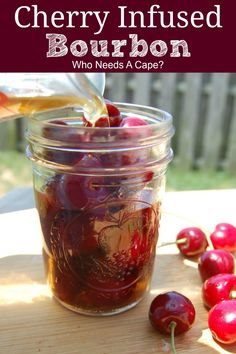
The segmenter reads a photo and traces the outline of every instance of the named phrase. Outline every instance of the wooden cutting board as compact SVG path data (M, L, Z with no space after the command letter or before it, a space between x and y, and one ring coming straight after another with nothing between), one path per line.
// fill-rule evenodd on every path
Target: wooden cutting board
M58 304L52 299L44 280L44 276L42 260L40 253L40 243L38 222L35 210L0 215L0 223L4 232L1 239L6 238L0 254L0 354L33 354L37 353L48 354L150 354L171 353L170 340L167 336L163 336L153 330L148 321L148 310L152 299L158 294L164 291L173 290L179 291L189 297L195 306L197 315L195 323L191 330L183 335L176 337L176 349L178 354L189 353L236 353L236 346L221 346L213 340L207 326L207 311L204 307L201 300L201 283L196 266L196 262L187 260L180 256L175 246L162 247L157 249L157 255L153 279L150 291L142 302L135 308L122 314L114 316L101 318L82 316L69 311ZM188 225L190 221L170 212L163 212L160 234L160 240L174 239L177 230Z

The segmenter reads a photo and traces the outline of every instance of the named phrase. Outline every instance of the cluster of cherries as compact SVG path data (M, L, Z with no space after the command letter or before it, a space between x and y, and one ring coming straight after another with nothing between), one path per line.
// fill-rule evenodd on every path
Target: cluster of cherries
M236 342L236 275L234 274L235 266L234 258L232 252L236 251L236 227L227 223L221 223L216 225L215 229L210 236L208 242L205 234L199 227L189 227L184 229L179 232L176 238L176 245L184 257L199 257L198 262L198 267L199 273L203 282L202 291L202 297L204 305L210 310L208 316L208 325L214 339L219 342L225 344L232 344ZM158 295L151 304L149 312L149 318L154 328L165 334L171 334L173 344L174 333L177 334L182 333L190 329L195 319L195 310L193 305L190 300L181 294L173 291ZM175 352L174 344L172 348L174 354ZM206 250L209 245L212 249Z

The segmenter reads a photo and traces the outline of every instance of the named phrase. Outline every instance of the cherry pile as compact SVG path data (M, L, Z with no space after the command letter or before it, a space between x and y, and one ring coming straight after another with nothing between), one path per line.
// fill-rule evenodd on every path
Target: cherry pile
M236 343L236 287L235 262L232 252L236 251L236 227L227 223L221 223L216 225L215 229L209 236L209 242L206 235L200 228L194 227L189 227L182 230L177 234L175 243L183 257L194 257L198 256L198 271L203 282L202 291L202 300L206 308L210 309L208 316L208 325L214 339L219 342L225 344L231 344ZM170 333L173 338L173 331L172 327L176 328L176 334L183 332L191 328L194 316L191 316L192 310L184 296L179 293L177 297L175 292L167 292L169 293L159 295L154 299L150 307L149 314L149 318L153 327L162 333L166 334ZM181 321L183 314L187 319L186 327L177 326ZM173 304L167 302L173 297ZM175 354L175 349L172 344L172 350ZM191 318L192 322L188 320Z

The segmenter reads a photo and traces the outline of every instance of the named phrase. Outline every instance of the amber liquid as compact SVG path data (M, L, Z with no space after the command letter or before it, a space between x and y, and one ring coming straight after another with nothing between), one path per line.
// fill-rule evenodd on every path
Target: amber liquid
M12 96L8 97L3 94L0 98L0 122L2 121L16 118L20 116L25 116L32 117L36 113L53 109L68 107L82 108L91 122L102 116L106 116L107 112L105 103L101 100L95 94L90 101L83 98L75 96L48 96L26 97L20 97Z

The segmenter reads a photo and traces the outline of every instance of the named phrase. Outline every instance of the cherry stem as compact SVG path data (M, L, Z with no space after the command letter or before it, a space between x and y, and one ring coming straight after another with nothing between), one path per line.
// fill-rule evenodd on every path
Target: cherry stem
M236 290L232 290L230 293L230 297L229 295L230 299L236 299Z
M169 242L164 242L159 245L158 248L160 247L176 244L182 244L186 243L187 239L188 238L182 238L175 241Z
M172 352L173 354L177 354L175 348L175 338L174 333L175 335L175 330L177 323L174 321L173 320L170 324L171 336L171 346Z

